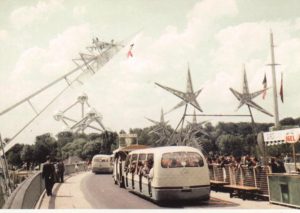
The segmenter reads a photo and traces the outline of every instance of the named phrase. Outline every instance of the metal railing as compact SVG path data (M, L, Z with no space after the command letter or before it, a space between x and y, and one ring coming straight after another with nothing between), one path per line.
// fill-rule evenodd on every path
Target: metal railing
M262 166L250 167L243 165L241 165L237 167L229 164L222 166L219 164L210 164L209 167L210 176L210 180L215 181L219 181L232 185L245 186L249 186L258 188L261 195L268 196L269 196L269 191L268 187L267 176L271 171L269 166Z

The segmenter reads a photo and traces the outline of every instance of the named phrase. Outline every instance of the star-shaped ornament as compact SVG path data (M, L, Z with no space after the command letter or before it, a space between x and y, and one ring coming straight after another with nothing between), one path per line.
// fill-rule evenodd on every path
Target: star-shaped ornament
M231 88L230 89L230 90L236 98L240 101L239 105L236 110L240 109L244 104L270 116L273 117L273 115L261 107L253 101L251 100L263 93L268 88L251 93L250 94L249 90L246 72L245 68L244 66L243 77L243 93L238 92L235 90Z

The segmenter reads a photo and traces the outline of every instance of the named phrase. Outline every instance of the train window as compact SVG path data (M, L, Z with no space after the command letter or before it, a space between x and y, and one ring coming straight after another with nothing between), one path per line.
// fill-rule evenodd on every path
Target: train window
M161 162L161 166L164 168L171 168L190 167L201 167L204 165L203 160L203 159L198 153L194 152L174 152L170 153L164 153L162 156Z
M137 161L138 154L137 156L137 154L133 154L132 157L132 161L131 159L132 162Z
M130 166L130 170L128 170L132 173L134 173L136 169L137 165L137 161L138 155L137 154L133 154L131 159Z
M125 162L125 169L127 169L129 165L131 159L131 155L128 155Z
M188 161L186 167L202 167L204 166L204 162L202 157L197 153L193 152L189 152L187 153L188 159Z
M143 169L146 157L146 154L139 154L137 167L136 171L137 172L135 173L140 175L142 170Z
M147 160L152 159L153 161L154 155L153 153L148 153L147 156Z
M139 161L145 161L146 159L146 154L139 154Z

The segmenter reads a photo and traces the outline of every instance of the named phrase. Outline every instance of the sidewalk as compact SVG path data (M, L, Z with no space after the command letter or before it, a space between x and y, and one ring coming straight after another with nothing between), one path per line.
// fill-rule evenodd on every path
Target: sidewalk
M82 177L86 175L86 172L78 172L80 173L70 175L65 177L65 182L63 183L56 183L53 188L53 195L54 196L48 197L45 192L42 196L41 199L36 206L36 209L88 209L92 208L89 203L85 200L84 196L80 189L80 184Z

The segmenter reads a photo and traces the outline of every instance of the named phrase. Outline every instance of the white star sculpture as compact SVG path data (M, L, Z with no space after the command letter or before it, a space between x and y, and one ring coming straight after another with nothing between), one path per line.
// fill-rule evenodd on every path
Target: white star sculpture
M170 134L169 130L167 128L167 123L169 122L164 120L164 116L163 109L161 109L161 116L160 121L157 121L147 118L146 119L151 122L155 125L154 129L149 132L149 134L155 133L155 134L159 136L159 139L154 143L159 143L165 140Z
M267 89L270 89L268 88L256 92L250 93L249 90L247 78L245 67L244 66L243 79L243 93L240 93L235 90L231 88L229 89L240 102L239 106L237 107L236 111L240 108L245 104L249 106L250 107L254 108L259 111L264 113L272 117L274 116L254 102L251 100L253 99L261 94Z
M186 105L184 104L189 104L193 106L201 112L203 112L199 104L196 99L202 90L202 88L195 92L194 92L192 83L190 71L189 66L188 68L187 83L187 87L186 92L182 92L159 84L160 83L155 83L155 84L164 89L168 91L183 100L179 103L177 105L167 112L168 113L180 107Z

